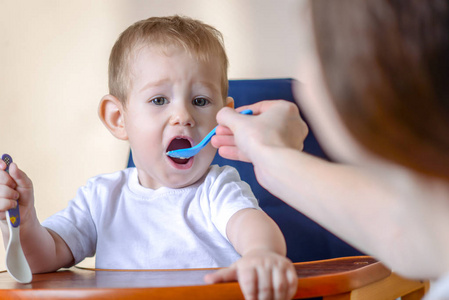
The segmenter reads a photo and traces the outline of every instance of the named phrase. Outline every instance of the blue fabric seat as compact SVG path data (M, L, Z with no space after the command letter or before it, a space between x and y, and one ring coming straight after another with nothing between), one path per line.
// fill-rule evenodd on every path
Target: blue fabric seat
M293 262L297 262L332 258L345 256L362 255L364 254L350 246L313 221L280 200L261 187L257 181L251 164L224 159L217 154L212 164L225 165L230 165L234 167L239 171L241 178L250 185L262 208L280 227L286 239L288 252L287 255ZM288 78L284 79L229 80L229 96L234 98L236 107L254 103L263 100L268 100L283 99L295 103L292 91L292 86L295 80ZM304 151L316 156L328 159L322 150L315 138L311 130L304 143ZM127 167L134 166L131 154Z

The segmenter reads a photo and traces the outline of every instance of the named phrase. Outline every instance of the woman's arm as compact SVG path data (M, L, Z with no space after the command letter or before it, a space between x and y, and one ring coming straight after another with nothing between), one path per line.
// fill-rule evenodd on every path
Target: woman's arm
M376 160L367 168L328 162L300 151L303 147L298 147L298 141L303 142L302 127L299 114L287 102L275 100L246 107L260 114L253 116L242 116L229 109L222 109L216 117L222 127L213 141L214 146L219 148L220 154L232 159L244 159L253 163L256 176L259 183L273 194L365 253L375 256L396 271L408 276L435 276L449 264L449 260L444 262L431 261L432 253L429 249L445 249L444 243L449 243L449 237L440 229L449 226L448 218L440 217L448 213L447 196L449 192L443 185L422 176L413 175L400 167L383 167L384 161ZM425 270L417 268L409 262L424 257L429 257ZM418 200L432 195L428 202ZM441 238L432 238L438 233Z

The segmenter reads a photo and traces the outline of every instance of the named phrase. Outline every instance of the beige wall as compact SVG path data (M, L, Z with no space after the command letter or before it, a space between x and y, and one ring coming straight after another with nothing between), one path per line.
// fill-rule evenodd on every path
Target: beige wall
M150 16L180 14L200 19L218 28L223 33L230 61L230 78L253 78L294 77L297 66L296 54L302 47L297 38L299 11L304 1L296 0L141 0L85 0L69 1L47 0L18 0L12 1L0 0L0 154L9 153L20 166L33 179L38 216L42 220L64 207L75 194L78 187L84 184L89 177L102 173L110 172L124 168L127 160L128 148L126 143L115 140L103 126L97 116L97 106L100 99L107 91L107 63L109 52L119 33L133 22ZM4 268L4 251L0 246L0 268Z

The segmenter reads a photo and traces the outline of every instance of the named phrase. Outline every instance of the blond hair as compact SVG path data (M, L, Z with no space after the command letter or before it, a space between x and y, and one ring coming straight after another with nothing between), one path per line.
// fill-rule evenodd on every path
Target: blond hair
M224 48L224 44L222 34L215 28L200 21L185 17L175 15L167 17L153 17L137 22L129 27L121 34L112 48L109 60L109 93L119 99L125 107L129 89L131 86L130 66L136 49L143 46L155 46L160 47L164 50L171 46L181 47L190 54L201 61L208 61L218 58L220 61L222 76L221 86L223 99L226 99L228 91L228 81L227 77L228 59Z

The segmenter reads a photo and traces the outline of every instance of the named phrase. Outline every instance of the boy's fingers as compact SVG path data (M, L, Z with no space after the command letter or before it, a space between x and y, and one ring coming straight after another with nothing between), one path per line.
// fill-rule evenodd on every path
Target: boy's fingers
M289 288L288 293L289 299L293 298L297 291L298 285L298 277L296 271L296 270L292 265L292 267L287 274L287 279L289 284Z
M258 273L257 282L258 280L258 290L256 295L258 300L259 299L275 299L273 291L272 272L269 270L261 267L257 269Z
M297 281L296 271L292 272L291 270L286 270L282 268L273 272L273 281L274 299L292 299L296 293L298 279Z
M287 286L288 284L286 278L285 273L281 272L276 271L278 270L273 270L272 278L273 290L273 299L286 299L287 293Z
M17 185L13 179L12 179L10 175L9 175L5 172L0 172L0 185L3 185L8 187L12 189L15 189Z
M12 178L13 178L17 185L17 188L31 189L32 187L32 182L26 174L18 168L17 164L13 163L10 166L9 173Z
M213 273L207 274L204 278L205 282L209 284L220 283L224 282L237 281L237 273L236 269L232 267L227 267L229 268L224 268L217 271Z
M239 269L238 274L239 284L245 299L247 300L252 299L258 299L258 292L257 294L258 288L258 283L259 279L257 275L257 271L253 268L244 268L240 270Z
M0 211L6 211L10 209L15 208L17 205L17 201L15 200L8 200L4 199L0 201Z
M297 274L295 269L292 265L286 272L284 271L281 273L285 275L281 279L285 282L281 286L277 286L282 290L283 290L284 295L283 299L287 298L288 299L292 299L296 293L297 290L298 280Z
M8 200L16 200L19 198L19 194L15 189L10 187L6 185L0 185L0 198L2 198Z

